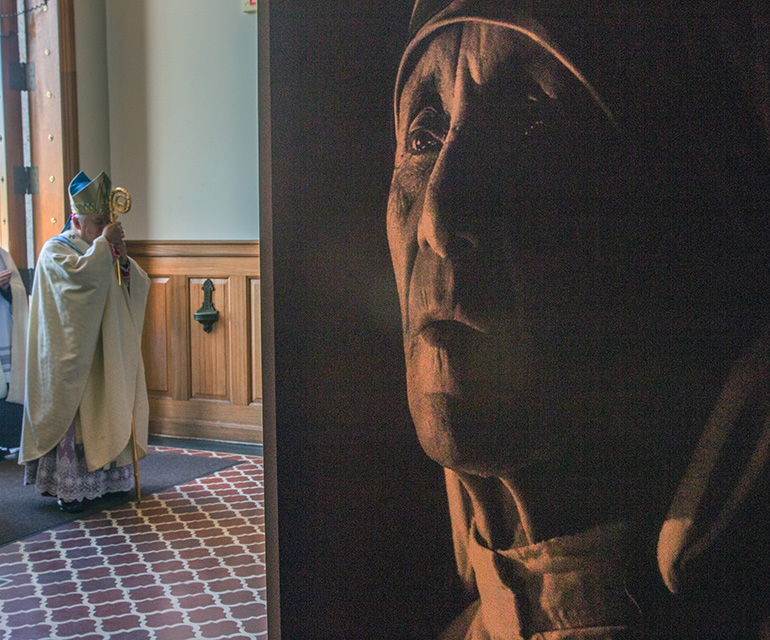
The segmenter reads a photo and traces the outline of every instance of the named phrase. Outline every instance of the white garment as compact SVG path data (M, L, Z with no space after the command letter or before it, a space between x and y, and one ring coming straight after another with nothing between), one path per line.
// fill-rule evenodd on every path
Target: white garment
M141 352L141 335L150 280L146 273L131 259L130 284L119 284L109 241L100 236L90 246L71 232L46 241L39 257L33 286L27 356L27 380L20 464L39 458L57 445L75 419L77 443L82 441L89 472L115 461L119 466L132 463L131 426L133 416L139 458L146 456L147 440L148 404Z
M499 551L488 550L472 527L468 550L474 570L480 599L474 608L474 616L466 631L459 630L465 640L607 640L626 637L632 628L640 622L639 611L625 587L626 565L630 547L624 526L612 524L577 535L558 538L531 545Z
M29 313L28 306L27 293L20 275L12 258L8 252L0 247L0 271L8 270L12 272L10 284L12 300L8 301L0 295L0 351L8 353L10 357L10 363L4 363L3 370L4 379L7 385L0 384L0 399L4 398L9 402L20 404L24 401L25 355L28 318Z

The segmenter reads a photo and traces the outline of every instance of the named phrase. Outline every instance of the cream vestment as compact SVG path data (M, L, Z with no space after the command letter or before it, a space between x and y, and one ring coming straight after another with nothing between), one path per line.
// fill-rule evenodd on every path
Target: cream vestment
M131 463L131 421L135 424L138 454L140 458L146 456L147 442L148 404L141 350L141 338L145 306L151 280L133 259L130 264L130 283L119 284L109 242L100 236L90 246L72 233L66 232L47 241L40 254L33 284L28 343L25 409L20 464L37 459L56 447L75 419L76 442L82 442L89 471L97 470L112 462L120 466Z

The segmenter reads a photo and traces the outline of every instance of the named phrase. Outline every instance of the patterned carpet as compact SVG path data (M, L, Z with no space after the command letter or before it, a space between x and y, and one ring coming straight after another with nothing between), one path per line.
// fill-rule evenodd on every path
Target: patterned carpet
M247 640L267 638L265 581L263 474L262 457L154 446L158 450L239 460L240 464L153 495L144 496L140 508L132 503L54 528L0 548L0 640L74 639L151 640Z

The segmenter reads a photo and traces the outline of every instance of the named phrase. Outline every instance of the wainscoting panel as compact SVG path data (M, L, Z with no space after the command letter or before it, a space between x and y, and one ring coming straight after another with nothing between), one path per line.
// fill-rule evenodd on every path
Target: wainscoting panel
M156 277L152 281L149 293L142 337L142 345L143 353L152 354L153 366L145 370L147 386L159 395L168 395L170 391L170 343L169 308L171 301L170 288L170 278Z
M189 312L191 351L194 357L191 369L191 398L230 401L230 368L228 348L230 328L228 320L234 316L234 308L229 297L228 278L189 278L191 306ZM192 317L196 309L201 309L204 301L204 282L211 282L213 286L211 303L222 317L210 327L210 331L206 332L203 325Z
M250 368L252 377L251 385L252 395L249 400L253 403L261 403L262 376L261 353L261 332L260 328L261 308L261 299L260 278L254 278L249 280L250 290L251 312L249 324L251 328L251 339L253 347L251 351L251 364Z
M128 245L129 253L147 272L152 280L145 319L142 344L150 404L150 430L153 434L255 443L262 443L262 424L259 242L192 242L130 241ZM204 307L206 281L211 283L210 300L219 317L208 330L193 315Z

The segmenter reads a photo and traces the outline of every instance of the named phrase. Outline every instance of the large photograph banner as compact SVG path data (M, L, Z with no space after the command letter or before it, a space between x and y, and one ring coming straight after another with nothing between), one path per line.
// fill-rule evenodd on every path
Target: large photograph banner
M761 3L666 3L446 0L367 2L270 1L271 262L275 351L275 423L282 637L290 640L481 639L770 638L768 460L770 439L770 11Z

